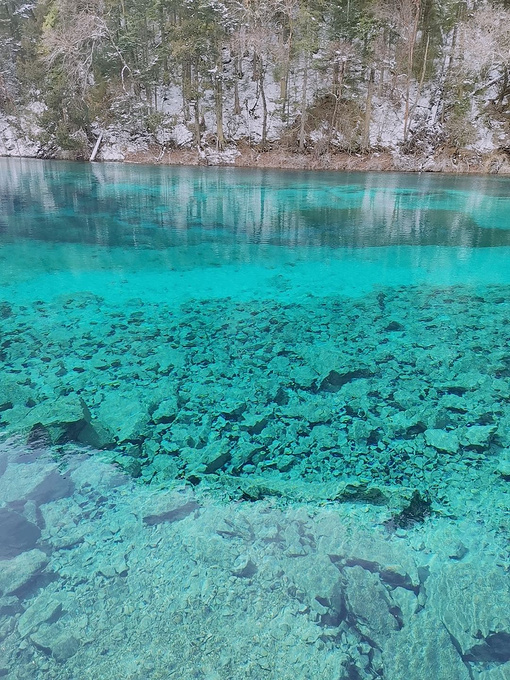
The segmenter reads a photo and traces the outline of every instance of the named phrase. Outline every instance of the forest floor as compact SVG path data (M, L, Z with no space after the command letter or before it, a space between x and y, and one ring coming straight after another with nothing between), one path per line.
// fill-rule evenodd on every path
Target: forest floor
M484 154L466 150L441 149L432 156L398 154L385 150L366 153L328 152L320 155L314 152L298 153L279 148L261 151L254 147L247 147L218 152L211 150L201 151L186 149L174 149L162 151L160 147L156 146L145 150L126 154L124 161L130 163L197 166L203 165L304 170L341 171L438 172L451 173L510 174L510 154L502 151L497 151Z

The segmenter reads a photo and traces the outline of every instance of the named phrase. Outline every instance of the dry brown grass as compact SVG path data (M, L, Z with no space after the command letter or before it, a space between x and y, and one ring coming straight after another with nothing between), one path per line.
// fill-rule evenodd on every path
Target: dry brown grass
M240 154L235 160L235 167L271 168L278 169L349 171L373 171L380 172L397 171L420 172L425 167L427 172L438 172L459 174L476 173L510 175L510 157L507 153L497 152L483 156L474 152L444 149L439 150L431 159L414 156L393 156L390 152L384 151L363 154L342 152L329 152L320 156L312 153L301 154L282 149L276 149L261 151L246 145L239 145ZM195 150L167 150L162 154L158 146L145 151L127 155L124 162L133 163L190 166L206 165L204 158Z

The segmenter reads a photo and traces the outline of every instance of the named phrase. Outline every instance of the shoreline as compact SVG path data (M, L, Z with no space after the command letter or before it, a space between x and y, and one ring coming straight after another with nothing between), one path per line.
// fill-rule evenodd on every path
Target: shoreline
M307 171L355 172L381 172L424 173L458 175L484 175L510 176L510 153L502 150L484 153L467 150L460 150L453 153L441 150L432 156L404 155L387 149L365 153L331 152L320 155L312 152L298 153L276 148L265 151L261 151L253 147L230 148L220 152L210 148L202 150L190 149L175 149L163 150L158 146L153 146L143 150L122 152L118 157L102 157L100 152L94 163L112 163L170 166L195 167L199 166ZM0 158L12 158L44 160L71 161L89 163L89 159L75 157L71 154L64 152L53 158L42 158L38 156L0 154Z
M492 152L484 154L466 150L451 154L440 152L433 157L402 155L386 149L363 154L359 153L336 152L319 155L312 153L294 153L279 148L261 152L255 148L245 147L218 152L212 149L201 151L184 149L168 150L161 154L161 150L157 147L143 151L126 153L122 162L133 164L188 166L207 166L270 169L311 171L360 172L392 172L495 175L506 176L510 175L510 154L503 152Z

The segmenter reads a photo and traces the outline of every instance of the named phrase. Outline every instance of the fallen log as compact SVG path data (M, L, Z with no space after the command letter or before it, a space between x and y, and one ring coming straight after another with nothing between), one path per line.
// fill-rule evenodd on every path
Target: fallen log
M95 160L97 154L103 137L103 133L101 133L98 138L95 145L89 160L92 162Z

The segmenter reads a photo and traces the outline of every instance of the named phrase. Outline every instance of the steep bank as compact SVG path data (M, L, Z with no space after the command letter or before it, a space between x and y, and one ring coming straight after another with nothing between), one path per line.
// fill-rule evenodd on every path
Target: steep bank
M358 151L324 150L312 149L301 153L290 150L278 142L274 142L265 150L242 141L221 151L212 147L192 148L188 146L172 148L149 139L144 135L134 136L119 143L118 138L111 131L104 133L96 160L100 162L114 161L119 162L165 165L182 165L197 166L202 165L307 170L398 172L439 172L459 174L472 173L510 175L510 152L504 148L495 148L485 150L461 149L439 147L428 154L404 153L398 148L377 148L373 150ZM50 158L64 160L88 160L93 145L87 141L86 148L78 153L60 148L55 148L48 154L38 140L40 130L33 110L30 115L19 118L0 116L0 156L27 158Z

